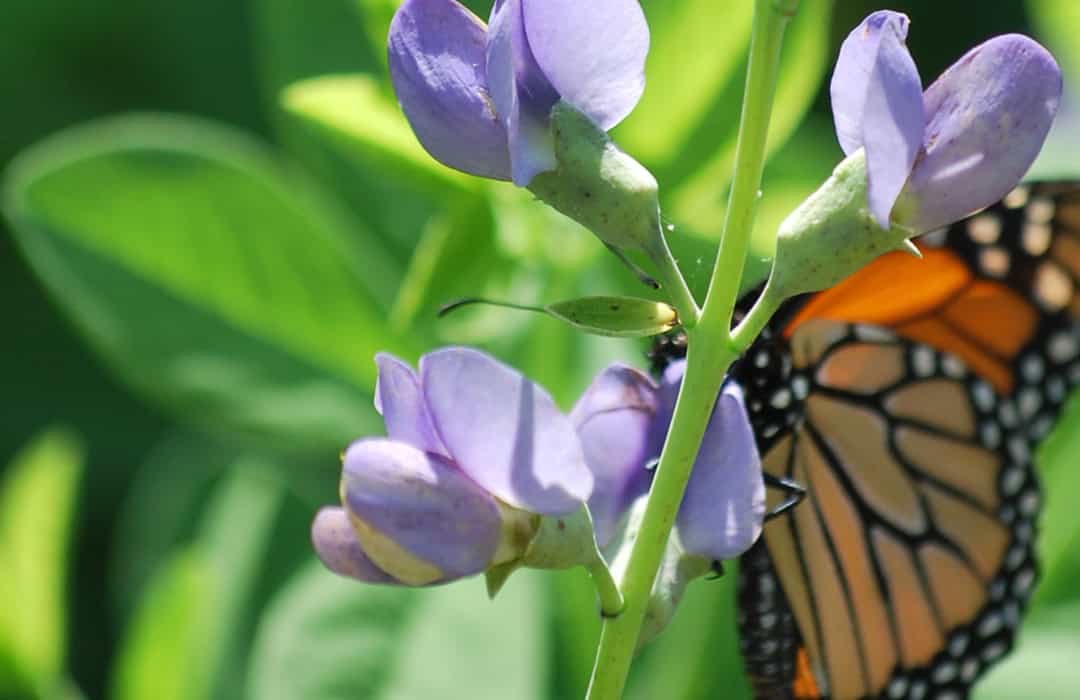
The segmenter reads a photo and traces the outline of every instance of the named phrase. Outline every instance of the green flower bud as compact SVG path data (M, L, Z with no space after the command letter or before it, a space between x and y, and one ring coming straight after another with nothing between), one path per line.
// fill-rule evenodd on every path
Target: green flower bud
M649 337L667 332L679 324L678 316L674 308L665 303L641 298L610 296L594 296L553 303L543 307L549 315L563 321L576 328L594 334L612 337Z
M840 163L826 182L785 219L779 230L769 292L779 298L825 289L836 284L884 253L898 249L919 254L908 239L917 232L893 223L887 231L877 224L868 207L865 151L861 149Z
M586 116L565 102L560 102L552 109L551 120L555 142L556 170L536 174L528 188L540 199L593 232L606 244L617 249L634 250L649 252L655 250L661 235L657 182L650 172L614 144L606 132L597 126Z
M641 298L612 296L593 296L558 302L538 307L472 297L460 299L446 304L439 310L439 317L469 304L482 304L546 314L577 329L598 335L610 337L647 337L662 334L679 325L677 310L665 303Z

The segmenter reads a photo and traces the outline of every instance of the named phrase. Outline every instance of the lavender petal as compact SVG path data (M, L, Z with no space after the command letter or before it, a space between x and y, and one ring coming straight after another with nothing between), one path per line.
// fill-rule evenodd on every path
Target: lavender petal
M633 110L643 92L645 81L645 62L649 47L649 33L644 14L638 0L521 0L525 34L537 63L559 95L605 130L611 129Z
M651 438L651 427L658 408L657 386L648 376L635 369L621 365L612 365L598 375L575 405L570 415L582 444L586 461L595 479L594 490L587 504L594 523L598 545L604 548L615 532L618 522L635 499L647 491L651 478L645 468L647 461L656 456Z
M925 154L914 169L902 199L913 208L906 223L916 232L926 232L960 219L1004 197L1025 174L1042 147L1060 101L1062 86L1061 70L1048 51L1028 37L1014 34L995 37L976 47L954 64L925 92L927 120Z
M342 501L351 518L392 542L408 556L442 571L444 580L479 573L487 568L495 552L501 533L501 517L497 503L491 496L443 457L421 451L410 445L380 438L356 440L346 451L342 479ZM360 547L386 571L399 571L380 559L371 543L360 537Z
M520 509L548 515L565 515L578 509L592 494L593 480L572 423L558 409L548 393L519 373L481 352L466 348L448 348L425 355L420 362L421 381L436 429L458 465L474 481L503 501Z
M418 377L408 364L387 353L378 353L375 358L378 369L378 376L375 393L376 409L383 415L389 439L409 444L421 450L448 456L448 452L437 435L423 397Z
M319 510L312 525L311 536L315 551L325 566L335 573L369 583L400 585L398 581L375 565L362 550L345 511L339 507L326 507Z
M743 401L742 390L729 381L719 397L696 460L677 518L677 525L681 541L688 552L719 560L733 558L750 547L760 535L765 514L765 492L759 454Z
M866 148L869 209L881 228L889 228L890 212L910 173L922 143L925 122L921 83L917 69L904 43L909 23L905 15L889 11L878 11L869 16L844 40L830 86L832 104L837 135L844 152L849 155L861 147Z
M424 147L433 157L448 166L475 175L503 180L510 179L510 159L507 147L507 134L491 103L484 64L487 35L483 22L455 0L405 0L394 15L388 38L389 70L397 97L413 130Z
M550 112L560 97L537 64L530 48L523 24L521 0L496 0L490 20L486 59L486 68L492 101L509 139L509 153L513 183L522 187L527 186L536 174L556 169L554 142L549 123Z

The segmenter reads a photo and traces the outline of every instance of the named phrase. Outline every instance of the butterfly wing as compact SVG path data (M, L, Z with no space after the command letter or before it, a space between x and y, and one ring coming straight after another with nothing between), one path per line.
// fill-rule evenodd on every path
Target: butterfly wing
M1080 383L1080 301L1080 196L1073 186L1043 186L1015 191L1005 202L948 230L920 261L898 254L882 258L832 290L788 306L736 371L744 386L767 472L805 484L806 502L765 527L763 541L743 558L739 616L744 655L759 697L886 697L963 696L980 672L1007 652L1036 576L1031 540L1041 500L1031 461L1032 446L1050 430L1070 387Z

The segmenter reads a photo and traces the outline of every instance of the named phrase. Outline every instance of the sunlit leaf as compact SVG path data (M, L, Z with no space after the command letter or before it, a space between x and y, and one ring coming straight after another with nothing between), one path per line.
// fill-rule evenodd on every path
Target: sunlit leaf
M58 694L65 683L62 677L67 635L67 566L75 496L83 465L83 448L78 438L63 430L53 429L38 436L16 456L0 483L0 598L4 603L0 605L0 692L33 691L40 696ZM6 679L4 671L9 671L15 677Z
M198 652L203 637L205 605L209 595L209 564L196 545L174 555L155 575L141 601L118 657L111 697L115 700L141 700L150 697L160 700L205 700L210 697L210 660Z
M3 205L22 249L50 291L106 362L135 388L187 420L219 430L266 436L292 447L336 448L353 436L377 425L370 398L375 379L373 354L385 348L411 357L410 343L393 337L368 287L364 266L329 213L309 194L303 181L285 176L258 145L233 132L197 120L163 117L129 117L103 121L54 136L19 157L8 172Z
M749 43L754 2L718 3L713 0L686 0L682 2L667 0L649 0L643 3L649 25L651 39L646 74L647 87L638 106L617 130L615 139L635 157L651 165L666 164L680 155L679 151L689 140L692 131L728 84L743 78L735 73L741 65Z
M439 198L459 197L479 190L482 180L450 169L434 160L421 146L409 126L396 102L377 81L368 76L357 75L334 75L309 79L291 85L282 94L282 106L291 114L319 128L325 136L355 160L358 168L378 172L381 177L392 177Z

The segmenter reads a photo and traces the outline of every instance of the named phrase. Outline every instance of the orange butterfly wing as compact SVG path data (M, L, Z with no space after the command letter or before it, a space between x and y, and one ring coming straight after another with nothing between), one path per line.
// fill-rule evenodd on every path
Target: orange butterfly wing
M805 484L808 497L788 516L766 525L763 542L744 557L740 594L740 629L748 670L759 698L876 697L916 698L931 692L962 695L984 669L1007 651L1036 576L1031 544L1040 497L1031 462L1031 446L1049 430L1070 387L1080 383L1080 301L1080 197L1075 188L1043 188L1011 194L1012 200L950 229L943 248L924 247L924 261L901 253L885 256L835 288L811 298L775 324L772 334L753 349L740 371L768 472Z

